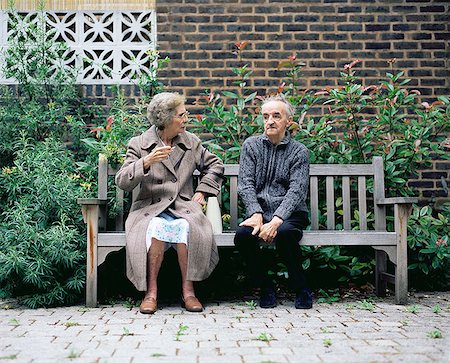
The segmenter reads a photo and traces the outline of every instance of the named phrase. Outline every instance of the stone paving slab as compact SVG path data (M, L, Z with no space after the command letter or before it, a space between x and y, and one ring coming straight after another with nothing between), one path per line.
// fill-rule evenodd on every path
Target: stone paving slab
M178 306L165 305L153 315L143 315L135 308L119 304L91 309L80 306L34 310L12 306L6 301L0 301L0 362L50 363L55 362L122 363L151 362L216 363L241 363L346 362L450 362L450 292L414 294L407 306L395 305L392 298L375 299L369 303L348 299L344 302L317 304L310 310L295 310L292 301L285 300L275 309L255 308L243 301L208 303L204 312L199 314L186 312ZM432 332L440 332L442 338L431 338Z

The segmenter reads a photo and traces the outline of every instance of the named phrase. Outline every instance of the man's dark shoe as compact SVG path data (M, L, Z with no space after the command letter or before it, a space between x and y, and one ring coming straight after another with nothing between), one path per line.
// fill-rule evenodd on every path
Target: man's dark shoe
M302 288L296 295L295 304L295 308L298 309L311 309L312 307L312 294L310 289L308 288Z
M277 302L275 290L274 288L263 288L261 292L260 301L260 307L263 308L273 308L277 306Z

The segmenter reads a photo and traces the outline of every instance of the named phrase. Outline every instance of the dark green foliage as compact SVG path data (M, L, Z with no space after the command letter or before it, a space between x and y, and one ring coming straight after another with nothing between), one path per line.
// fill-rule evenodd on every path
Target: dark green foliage
M0 158L1 162L0 189L0 290L4 294L18 296L23 303L31 308L67 304L80 299L85 283L85 229L76 199L84 196L91 186L88 181L93 176L80 174L76 168L76 155L83 156L80 140L85 133L83 118L88 117L78 95L78 90L74 83L76 75L76 70L59 65L65 45L52 40L52 31L46 27L43 11L35 15L36 23L23 22L19 28L14 21L11 25L16 29L4 54L5 62L2 71L6 77L17 80L18 86L1 89L0 122ZM12 18L19 19L19 14L12 11ZM78 154L71 151L76 149Z
M409 221L408 230L408 244L411 252L412 262L408 267L411 271L412 279L418 286L428 289L432 288L449 289L450 273L450 245L449 241L450 221L450 202L443 206L441 213L434 213L431 207L427 206L414 209L413 214Z
M80 211L75 199L83 195L77 176L73 159L65 147L58 140L48 139L40 143L24 139L16 146L13 166L3 168L0 177L0 195L2 214L0 222L0 233L3 237L0 246L0 287L21 298L25 304L31 307L58 305L72 302L80 296L84 286L85 269L84 265L85 257L84 231L80 222Z
M414 195L414 191L407 184L409 178L417 176L418 170L430 165L432 153L448 159L449 140L445 138L450 128L450 100L442 95L433 103L419 102L419 91L406 88L409 80L402 80L403 72L387 73L387 79L365 88L353 69L360 61L355 61L345 66L341 76L341 86L318 91L300 90L296 84L303 65L294 55L279 64L279 68L288 68L289 83L280 83L278 91L283 93L296 108L296 115L291 130L297 139L306 145L310 151L311 163L368 163L377 155L384 157L386 196ZM232 105L227 109L222 97L212 93L207 98L205 117L197 121L198 130L207 130L210 136L209 145L228 162L237 162L240 151L240 143L248 136L262 131L261 123L250 107L254 97L246 98L243 87L252 73L246 65L232 71L240 78L237 83L242 91L238 94L224 91L221 95L230 98ZM302 268L314 271L313 275L324 268L338 271L335 275L339 281L357 280L361 282L372 274L374 265L373 252L369 249L353 249L334 246L330 247L302 247L305 258ZM448 228L440 228L435 237L430 235L427 226L416 222L415 231L409 241L411 250L410 267L413 271L420 268L420 273L427 275L429 271L424 266L432 264L435 277L430 286L448 286L448 278L441 246L439 256L436 247L423 249L425 245L422 239L433 245L433 239L442 240L447 238ZM357 203L351 207L354 212L353 229L358 229L359 215ZM325 226L326 205L320 207L319 226ZM335 208L338 214L342 214L342 198L337 197ZM368 225L373 227L373 210L368 210ZM367 188L372 191L373 179L367 179ZM241 44L236 44L240 61ZM341 181L336 179L335 186L339 190ZM231 143L232 147L228 150L222 145ZM342 228L338 216L336 228ZM392 217L388 229L393 230ZM319 182L319 190L325 191Z

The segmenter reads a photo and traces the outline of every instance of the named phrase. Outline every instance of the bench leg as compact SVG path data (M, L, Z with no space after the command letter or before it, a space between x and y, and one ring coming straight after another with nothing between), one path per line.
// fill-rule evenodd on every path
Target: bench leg
M396 304L407 304L408 296L408 277L407 254L407 224L411 209L411 205L400 205L396 204L394 207L394 215L395 229L397 241L397 257L395 269L395 300Z
M87 251L86 274L86 307L97 307L97 267L98 253L97 249L98 245L98 220L99 206L88 206L84 212L85 219L87 224Z
M386 296L387 283L386 279L383 279L382 273L387 272L387 255L385 251L375 250L375 257L376 261L375 272L375 279L376 295L382 297Z

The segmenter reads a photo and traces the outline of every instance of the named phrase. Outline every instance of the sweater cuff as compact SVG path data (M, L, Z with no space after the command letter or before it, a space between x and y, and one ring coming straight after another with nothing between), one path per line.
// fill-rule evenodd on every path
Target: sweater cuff
M291 213L289 213L286 209L282 208L279 207L273 214L273 216L277 216L283 220L284 221L289 217Z
M264 214L263 210L262 209L258 203L254 203L254 204L247 206L246 207L247 214L249 217L256 213L259 213Z

